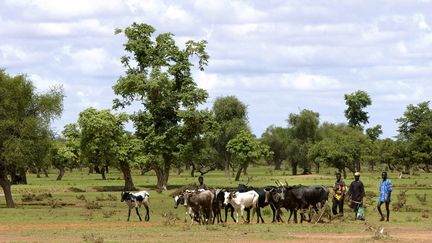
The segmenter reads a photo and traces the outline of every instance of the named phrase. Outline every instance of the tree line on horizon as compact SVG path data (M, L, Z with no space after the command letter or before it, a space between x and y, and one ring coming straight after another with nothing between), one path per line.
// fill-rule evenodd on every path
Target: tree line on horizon
M127 38L124 48L127 54L120 59L126 73L115 82L113 89L118 98L113 101L113 109L98 110L90 107L80 113L77 122L66 125L59 137L50 130L50 123L62 114L64 92L61 87L54 87L45 93L37 93L31 81L24 75L10 76L4 70L0 70L0 184L5 195L6 207L14 207L11 185L26 183L26 173L47 174L48 168L56 168L59 172L57 180L61 180L67 170L89 168L89 173L100 173L104 180L110 167L118 168L123 174L125 190L134 190L131 169L139 169L144 173L151 170L156 173L158 189L167 189L170 172L175 169L180 174L186 167L194 177L196 173L203 175L214 170L223 170L229 177L233 172L237 182L251 164L265 164L279 171L284 166L291 169L293 175L319 172L322 166L331 167L346 175L348 171L374 170L378 166L385 165L389 170L406 171L419 169L429 172L432 161L432 112L428 101L415 105L408 105L402 117L395 120L399 126L397 139L379 139L382 132L381 125L365 128L370 120L365 108L373 103L367 92L359 90L343 96L347 107L345 111L346 123L337 124L320 121L319 113L306 109L288 115L286 127L270 125L259 139L254 136L248 124L247 106L234 96L217 97L211 109L199 109L199 105L205 102L208 97L207 91L198 87L192 76L193 63L197 63L199 70L204 70L209 58L206 49L206 41L187 41L184 48L177 46L171 33L163 33L154 37L155 30L151 25L134 23L123 30L117 29L116 34L123 33ZM140 107L132 114L126 114L121 110L133 104ZM132 121L135 129L133 133L125 130L124 124Z

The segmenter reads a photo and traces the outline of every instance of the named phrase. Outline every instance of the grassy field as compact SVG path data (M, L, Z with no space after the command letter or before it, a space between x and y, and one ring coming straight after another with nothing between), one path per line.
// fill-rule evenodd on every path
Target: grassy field
M178 187L197 182L197 178L192 178L187 171L179 175L171 174L169 191L157 192L154 187L157 178L151 173L141 176L135 173L134 182L138 188L147 190L151 195L151 222L139 222L137 216L132 213L130 222L126 222L127 216L127 206L120 202L120 193L123 183L120 173L114 170L110 171L107 180L101 180L98 174L89 174L85 171L76 170L72 173L67 173L62 181L55 181L55 174L50 174L49 178L38 178L34 175L28 175L29 185L16 185L12 187L17 209L5 209L4 197L0 195L0 242L38 242L55 241L74 242L78 241L99 242L123 242L127 241L148 242L193 242L207 240L220 240L229 239L235 242L288 241L313 242L317 241L332 242L339 240L360 242L378 240L390 240L428 242L432 237L432 223L430 209L432 205L432 174L416 174L399 179L396 174L390 173L389 178L394 182L393 204L404 202L397 196L405 191L406 204L398 211L392 211L391 222L382 224L375 208L381 172L369 173L364 171L361 178L365 185L367 196L365 200L366 208L366 221L353 221L354 215L345 203L345 217L316 224L305 223L301 224L271 223L271 209L264 209L265 224L235 224L231 221L223 225L190 225L184 222L184 208L173 209L174 202L170 195ZM273 185L275 180L286 180L289 184L318 185L332 186L334 182L334 170L325 169L320 175L290 176L290 171L275 171L266 167L249 168L250 185L258 186ZM227 178L223 172L217 171L205 175L205 183L210 187L224 188L238 186L233 177ZM384 235L374 233L384 225ZM353 180L350 175L345 181L348 185ZM243 183L248 179L243 175ZM141 210L142 215L146 210Z

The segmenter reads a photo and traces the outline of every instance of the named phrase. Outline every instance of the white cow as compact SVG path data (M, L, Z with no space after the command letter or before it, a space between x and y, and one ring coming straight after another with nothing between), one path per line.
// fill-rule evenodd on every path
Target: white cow
M224 196L225 196L224 204L226 205L231 204L235 210L236 211L237 223L239 222L239 211L242 218L245 223L246 221L243 216L244 210L246 208L252 208L253 210L252 218L255 213L258 202L259 194L255 191L248 191L246 192L225 192Z
M150 217L149 212L149 198L150 196L148 192L144 191L134 193L130 192L122 192L121 195L121 202L125 201L125 202L128 206L129 209L128 214L128 222L130 219L131 209L135 208L136 209L136 213L141 221L142 221L141 217L139 213L138 208L143 204L146 210L145 221L149 221Z

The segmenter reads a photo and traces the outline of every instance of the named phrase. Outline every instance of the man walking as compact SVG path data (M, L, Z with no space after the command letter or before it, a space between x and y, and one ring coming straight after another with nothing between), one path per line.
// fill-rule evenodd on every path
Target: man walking
M344 182L341 177L341 175L338 171L336 174L336 181L333 188L335 194L334 194L332 202L332 211L335 216L338 212L337 211L338 206L339 208L339 213L342 217L343 216L343 212L344 200L346 190L346 186Z
M390 212L389 207L391 199L392 185L391 181L387 177L387 172L382 172L382 180L380 184L379 191L379 198L377 208L380 215L381 216L380 221L384 221L384 216L381 210L381 206L384 202L385 204L386 212L387 214L386 221L389 221Z
M363 198L365 195L364 186L362 182L360 180L360 174L361 173L357 172L354 175L354 179L355 179L350 185L348 193L348 196L351 200L351 208L353 208L355 212L355 219L359 219L364 220Z

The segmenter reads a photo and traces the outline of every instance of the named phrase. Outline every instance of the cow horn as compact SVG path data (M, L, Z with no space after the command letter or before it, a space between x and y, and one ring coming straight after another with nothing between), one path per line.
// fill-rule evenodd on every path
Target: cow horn
M275 180L275 184L278 186L280 186L280 185L277 180Z
M288 186L288 183L286 179L285 180L286 186Z

